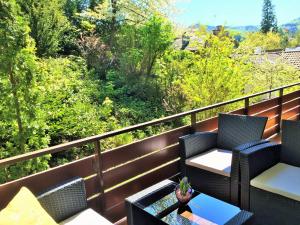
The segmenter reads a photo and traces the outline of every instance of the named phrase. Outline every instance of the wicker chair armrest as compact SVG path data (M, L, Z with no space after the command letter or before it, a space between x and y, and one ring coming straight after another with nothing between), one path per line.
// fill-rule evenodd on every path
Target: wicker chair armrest
M66 219L87 208L86 192L85 187L84 180L78 177L73 179L57 185L49 189L38 195L38 199L43 207L56 222L60 222Z
M255 146L267 143L271 142L270 141L263 139L262 140L252 141L238 146L233 149L233 151L241 151Z
M256 140L258 141L254 141L243 144L236 147L232 150L232 154L231 173L231 177L230 181L231 185L230 189L231 191L231 200L233 204L238 205L239 203L239 192L240 176L241 178L240 171L240 152L252 147L267 143L270 141L266 140Z
M241 207L244 209L249 209L249 197L250 183L251 179L252 179L258 175L276 164L280 161L280 153L281 145L273 143L263 143L265 144L258 145L244 150L240 152L240 157L241 179Z
M245 172L247 176L251 179L255 177L261 173L274 165L279 162L280 158L280 152L281 146L280 144L270 143L265 143L263 144L254 146L250 148L248 148L240 152L241 171Z
M180 148L180 154L182 159L186 159L201 153L214 147L216 147L217 143L217 133L209 132L196 132L196 133L184 136L179 138Z
M259 146L270 142L267 140L257 140L259 141L254 141L240 145L236 147L232 150L232 165L231 174L231 178L235 178L238 179L239 177L239 173L236 172L239 172L240 164L240 152L244 151L247 149L252 148L256 146ZM260 147L259 147L256 149L260 149Z

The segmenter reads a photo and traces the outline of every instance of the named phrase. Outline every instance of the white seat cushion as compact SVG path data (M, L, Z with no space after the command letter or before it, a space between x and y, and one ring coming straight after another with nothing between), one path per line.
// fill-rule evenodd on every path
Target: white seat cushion
M251 186L267 191L284 196L288 198L300 201L300 168L283 163L279 163L267 170L258 176L251 180Z
M188 159L185 161L187 165L195 167L209 171L218 174L225 176L230 177L231 167L232 157L232 153L231 151L214 148L202 154L193 157Z
M59 223L61 225L114 225L92 209L87 209L83 211Z

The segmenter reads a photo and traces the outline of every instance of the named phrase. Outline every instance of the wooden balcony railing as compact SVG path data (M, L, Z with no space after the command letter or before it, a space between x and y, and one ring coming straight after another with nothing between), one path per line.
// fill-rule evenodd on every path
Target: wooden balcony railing
M197 113L203 112L239 102L243 102L244 107L229 113L265 116L269 118L263 138L272 138L277 140L280 129L280 123L281 119L287 119L294 120L299 119L300 107L300 90L285 94L284 91L289 88L299 86L300 83L293 84L243 97L166 117L114 131L90 137L32 152L0 160L0 168L5 167L27 160L41 156L58 152L66 151L74 147L78 147L88 144L93 144L95 151L93 155L56 167L0 185L0 209L4 207L16 193L21 186L27 186L36 194L48 187L75 176L79 176L84 178L88 197L88 205L93 208L112 221L116 222L125 216L124 203L124 198L166 178L175 177L179 175L179 151L178 138L195 131L212 131L217 129L217 116L200 122L196 119ZM181 127L138 141L109 150L101 151L100 146L100 141L121 134L137 130L175 120L189 115L191 119L191 124L186 126ZM278 96L255 104L250 104L251 100L256 97L278 92Z

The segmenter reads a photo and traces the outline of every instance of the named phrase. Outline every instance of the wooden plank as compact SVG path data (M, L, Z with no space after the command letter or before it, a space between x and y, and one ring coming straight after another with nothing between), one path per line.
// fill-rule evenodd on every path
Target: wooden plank
M294 116L298 114L300 110L300 106L297 106L293 108L285 111L282 113L282 120L286 119L290 119L289 118Z
M275 98L269 100L263 101L259 103L254 104L249 107L248 113L249 115L253 115L265 110L273 107L277 105L278 105L279 101L279 97Z
M258 112L254 114L251 115L253 116L266 117L270 118L275 116L275 115L279 114L280 106L281 105L276 105L274 106L269 108L262 111Z
M102 154L103 163L103 167L104 171L108 169L119 165L135 159L144 155L164 148L170 145L174 144L178 142L178 138L189 133L190 133L190 126L185 126L154 136L142 140L131 144L122 146L106 152Z
M205 120L202 121L197 123L196 126L196 131L211 131L215 129L217 129L218 125L218 117L215 117Z
M116 185L129 179L146 172L157 167L173 160L179 157L179 144L169 147L142 158L136 160L113 169L103 173L104 183L104 188L106 189Z
M244 111L245 113L245 108L240 108L242 109L235 110L229 113L231 114L244 115L245 114Z
M19 179L9 182L0 185L0 194L1 198L0 205L0 209L6 206L6 205L19 190L23 186L28 187L35 195L45 190L50 187L67 180L73 178L77 176L82 177L86 177L95 173L94 168L94 155L88 157L60 166L41 172Z
M85 180L86 195L87 197L88 198L94 195L95 194L100 192L99 182L97 174L94 174L94 175L86 179Z
M218 117L216 117L202 121L197 124L197 131L214 131L217 129L218 125ZM274 107L270 109L266 109L265 111L261 112L259 112L257 116L261 116L272 117L277 116L277 112L279 107L280 106L276 105ZM238 114L243 115L244 109L243 107L242 109L240 109L230 112L230 114Z
M146 174L132 181L105 193L104 196L106 208L108 210L124 201L125 198L146 188L165 179L166 179L175 175L180 171L180 167L179 161L176 161L172 163L167 165L163 167Z
M284 103L283 106L283 111L285 111L289 109L293 108L299 105L300 101L300 97L298 98L296 98L290 101Z
M269 128L264 131L263 138L266 139L277 133L278 127L280 125L276 124L278 125L274 125L274 126Z
M268 129L274 126L279 124L280 120L279 119L279 115L275 115L274 117L269 118L267 122L265 130L266 129Z
M297 91L290 93L283 96L283 103L290 101L293 99L300 97L300 91Z
M117 222L123 218L126 217L125 201L123 201L108 210L104 213L104 216L108 219L113 222ZM122 224L124 224L124 222L120 223ZM119 223L115 223L118 224L120 224ZM126 220L125 221L126 223Z
M296 114L286 119L287 120L291 120L295 121L299 120L299 117L300 113L299 113L297 114Z

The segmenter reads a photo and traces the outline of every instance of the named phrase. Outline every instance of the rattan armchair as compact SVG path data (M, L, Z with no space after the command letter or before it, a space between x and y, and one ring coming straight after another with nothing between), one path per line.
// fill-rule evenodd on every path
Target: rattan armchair
M86 196L85 184L83 179L78 177L66 181L50 188L40 193L37 197L39 201L43 207L52 218L61 225L100 225L113 225L109 221L93 210L88 208Z
M237 205L239 204L239 184L240 180L239 167L239 153L245 149L267 142L266 140L261 140L267 120L265 117L256 117L240 115L224 114L220 114L218 118L218 133L208 132L199 132L189 135L184 136L179 139L180 144L181 164L181 174L188 177L193 187L202 192Z
M255 224L274 225L299 225L300 217L300 121L282 121L282 144L268 143L248 149L240 153L241 173L241 207L254 212Z

